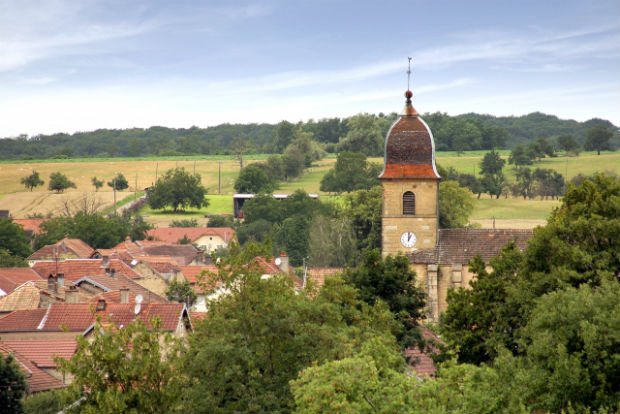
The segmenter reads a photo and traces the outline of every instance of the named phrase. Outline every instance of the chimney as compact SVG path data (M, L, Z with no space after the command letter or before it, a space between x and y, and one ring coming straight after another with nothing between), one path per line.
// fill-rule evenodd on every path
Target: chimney
M105 299L99 299L97 303L96 310L97 311L105 311L106 307L106 303Z
M57 281L55 276L50 274L48 277L48 287L47 285L48 290L52 292L57 293Z
M102 263L101 267L107 270L107 269L109 266L109 261L110 263L109 256L104 256L102 259Z
M280 263L279 267L282 272L287 273L289 272L289 259L288 255L284 252L281 252L279 257L280 261Z
M59 287L63 287L64 285L64 273L57 273L56 276L57 282L57 286Z
M73 285L71 285L65 293L65 303L70 304L75 304L79 303L79 296L77 287Z
M128 304L129 302L129 289L126 287L122 287L120 290L120 303L123 304Z

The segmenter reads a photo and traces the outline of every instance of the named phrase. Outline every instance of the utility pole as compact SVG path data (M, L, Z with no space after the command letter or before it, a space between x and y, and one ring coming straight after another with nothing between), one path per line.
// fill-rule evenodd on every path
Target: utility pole
M221 194L221 161L219 161L218 164L218 194Z
M137 200L137 191L138 175L137 172L135 178L134 195L134 204Z
M117 204L116 193L116 177L114 177L113 180L113 184L114 206L114 215L116 218L117 214L117 207L116 202Z
M157 183L158 173L158 161L156 164L155 179L155 184Z

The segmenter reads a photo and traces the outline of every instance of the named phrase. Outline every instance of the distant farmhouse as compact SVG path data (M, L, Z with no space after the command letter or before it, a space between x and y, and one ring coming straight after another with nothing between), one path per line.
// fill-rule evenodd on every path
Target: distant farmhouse
M437 320L447 307L447 293L450 288L467 287L474 275L469 271L468 262L478 254L486 261L498 254L503 247L512 241L522 250L532 235L532 230L508 229L439 229L439 217L438 194L440 177L435 164L435 148L432 132L414 108L411 101L412 92L407 90L404 112L391 127L386 137L384 169L379 177L383 188L382 211L382 252L384 256L402 253L408 256L412 269L416 271L419 283L425 287L428 297L427 317L431 320Z

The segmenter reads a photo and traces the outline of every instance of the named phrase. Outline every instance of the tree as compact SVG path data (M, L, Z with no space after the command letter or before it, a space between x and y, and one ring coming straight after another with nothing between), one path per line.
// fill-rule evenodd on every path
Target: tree
M108 186L117 191L121 191L128 188L129 186L128 182L124 175L122 173L118 173L112 180L107 183Z
M286 148L283 157L283 159L285 178L286 181L291 178L295 178L301 175L305 167L305 163L306 159L305 156L297 146L290 146Z
M355 289L346 285L338 278L327 279L325 287L310 297L304 291L296 293L289 278L276 276L266 279L261 277L263 270L248 265L244 254L223 260L220 265L219 278L230 293L209 302L209 317L196 327L195 332L189 339L189 348L183 369L193 386L185 389L184 402L186 412L226 413L231 412L291 412L295 406L289 383L298 376L299 372L312 364L349 356L359 351L364 344L375 339L393 347L395 342L390 332L393 322L385 306L381 304L371 307L358 299Z
M519 144L512 150L508 160L509 164L513 164L516 166L530 165L534 163L533 162L534 157L523 144Z
M563 150L568 154L578 155L581 149L579 145L575 139L572 135L568 135L560 135L557 140L559 147Z
M77 188L74 182L70 181L66 175L59 172L55 172L50 175L50 179L48 183L48 189L60 193L64 192L64 190L71 188Z
M27 236L22 226L13 222L11 218L0 218L0 249L3 249L13 256L16 256L23 259L29 256L32 252Z
M501 158L500 154L497 151L493 150L485 154L480 164L480 173L483 175L496 175L501 173L506 161Z
M469 221L469 217L473 211L474 205L471 192L467 189L460 186L458 182L454 181L442 181L439 186L439 224L441 228L453 228L466 227Z
M100 213L87 213L80 211L73 216L57 217L47 220L41 224L41 231L36 240L36 249L48 245L53 244L65 237L78 238L95 248L112 248L129 236L134 240L141 240L145 238L145 232L152 227L139 216L133 218L122 216L105 217Z
M326 175L322 178L320 186L320 191L335 192L348 192L363 189L369 189L375 185L379 185L378 177L381 166L368 162L365 155L361 153L342 152L338 154L336 163L333 169L330 169Z
M12 255L9 251L3 248L0 248L0 268L11 267L28 267L28 262L24 258L17 256Z
M551 169L543 169L537 168L532 174L532 178L535 183L535 193L543 199L547 197L558 198L565 192L565 184L564 177L556 171Z
M418 328L418 320L422 317L425 304L425 294L420 288L416 287L416 273L409 268L409 259L401 254L395 257L389 256L383 259L379 250L367 250L362 253L362 261L357 267L346 269L343 277L350 284L359 290L361 299L372 306L378 301L384 301L401 326L397 336L402 347L404 348L421 341L421 337Z
M10 353L4 354L4 352L0 352L0 407L3 407L3 412L19 414L23 412L21 401L28 388L24 375L21 371L16 360Z
M346 151L362 153L368 156L373 156L380 155L383 150L383 137L374 115L366 114L359 114L352 117L347 120L347 125L349 129L346 135L340 142L338 146L338 151Z
M197 296L193 289L187 281L181 281L173 280L168 286L166 292L167 300L186 304L188 308L192 306L196 300Z
M236 226L235 220L232 215L209 215L208 218L207 227L232 227Z
M230 146L230 150L235 157L239 163L240 169L244 169L244 157L246 153L250 151L250 146L246 140L241 138L234 139Z
M178 356L177 343L171 335L159 331L160 322L156 319L148 322L149 328L141 321L135 321L119 329L113 325L107 326L98 321L89 340L79 336L76 354L69 360L57 360L63 373L73 375L73 381L69 388L86 397L80 405L80 412L128 412L151 413L169 412L178 407L179 398L183 386L184 376L180 374L176 363Z
M515 171L516 182L513 187L513 195L517 196L521 196L525 199L532 198L534 195L534 185L535 181L534 177L530 168L524 167L517 167Z
M292 141L295 128L295 125L287 121L281 121L276 127L274 138L274 150L278 153L282 153L285 149Z
M263 168L255 164L250 164L241 170L238 177L235 182L234 187L236 192L241 193L258 193L265 192L269 193L277 188L277 182L270 179L270 178Z
M610 148L609 141L613 135L609 129L603 125L597 125L588 130L586 140L584 147L587 150L596 150L598 156L602 150L609 150Z
M96 188L95 189L97 193L99 189L103 187L105 181L97 179L97 177L96 176L91 179L91 180L92 185Z
M309 241L308 250L309 260L312 266L319 267L341 267L350 263L353 259L357 257L357 241L351 225L351 220L342 213L335 217L328 217L322 214L315 215L312 219L309 231Z
M356 237L359 250L381 248L381 242L382 197L382 189L379 185L367 190L359 190L345 195L345 201L344 214L349 217Z
M208 206L208 202L205 198L207 191L205 187L201 184L201 178L199 174L189 174L183 167L167 170L164 176L159 178L156 183L147 193L148 201L151 208L158 209L162 209L167 206L171 206L174 212L178 212L180 208L194 207L199 209L204 206Z
M385 347L382 343L370 342L364 346L359 354L340 360L326 362L320 365L307 368L290 384L295 400L295 414L332 413L369 414L382 413L386 414L401 413L410 413L415 402L414 395L411 391L416 387L416 380L405 375L402 371L402 357L392 349Z
M37 171L33 171L29 176L25 177L24 177L19 181L28 189L32 192L33 189L44 184L44 182L40 177L38 172Z
M534 378L531 395L536 408L553 412L559 412L571 406L582 409L617 408L620 403L620 383L617 376L620 371L620 332L617 328L620 324L620 312L618 312L618 299L620 295L620 284L615 280L606 280L598 288L583 284L578 288L568 288L542 296L533 310L523 331L522 341L525 352L524 371L529 378Z
M498 345L514 349L514 339L510 334L511 330L510 319L505 317L503 306L508 300L509 290L522 263L523 258L522 254L514 244L510 244L503 249L498 257L491 260L489 264L493 269L489 272L486 265L479 256L475 258L469 263L470 269L476 276L469 284L470 289L460 288L448 291L448 308L441 317L441 329L444 339L452 350L456 348L459 362L479 365L492 360L497 354Z

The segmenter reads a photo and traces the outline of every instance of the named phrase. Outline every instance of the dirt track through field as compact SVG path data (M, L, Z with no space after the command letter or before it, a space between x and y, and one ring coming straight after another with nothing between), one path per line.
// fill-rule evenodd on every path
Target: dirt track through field
M8 210L13 218L27 218L28 215L39 214L46 215L51 214L57 216L63 212L67 203L75 210L86 201L90 205L96 205L101 209L112 205L113 201L113 192L88 193L74 192L61 194L37 192L17 192L19 193L8 194L0 200L0 210Z

